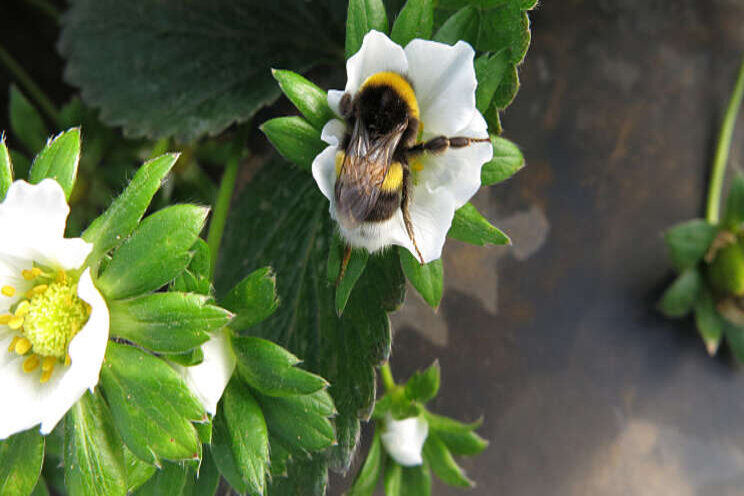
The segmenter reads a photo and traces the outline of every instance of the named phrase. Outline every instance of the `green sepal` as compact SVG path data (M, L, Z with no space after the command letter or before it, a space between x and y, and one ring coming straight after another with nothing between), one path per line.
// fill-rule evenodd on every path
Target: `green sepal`
M369 31L374 30L387 34L388 26L388 21L385 6L381 0L350 0L348 6L346 28L345 53L346 59L354 55L361 48L364 37Z
M199 294L172 292L160 292L123 300L114 300L109 303L110 321L110 331L112 336L123 338L152 351L160 353L185 353L209 340L211 332L221 328L233 317L230 312L220 307L208 304L208 297Z
M65 420L65 485L70 495L80 495L123 496L127 494L127 470L120 436L115 427L109 410L99 391L94 394L87 392L71 408Z
M744 363L744 327L736 325L724 318L721 318L721 321L726 339L733 356L740 363Z
M194 427L196 428L199 439L203 444L211 444L213 435L213 424L211 420L208 420L204 422L194 423Z
M713 296L710 290L704 287L700 292L694 307L696 327L706 347L706 349L711 356L715 355L720 345L723 334L724 325L721 316L718 314Z
M126 471L127 493L128 494L132 493L146 482L154 475L158 468L136 457L124 444L123 449Z
M95 265L105 253L119 246L134 231L151 202L153 197L160 187L161 183L178 159L179 154L166 154L146 162L139 168L126 188L113 202L104 213L97 217L83 233L82 238L95 246L87 259L87 265Z
M13 168L10 154L5 142L5 138L4 134L0 133L0 201L3 201L8 190L13 181Z
M430 431L423 448L423 458L433 471L442 481L451 486L465 488L473 487L473 482L466 476L462 468L456 463L447 447L435 432Z
M425 403L434 398L439 391L441 374L439 362L436 359L425 371L418 371L413 374L407 382L405 386L405 393L407 397L414 401Z
M474 432L482 424L481 420L468 424L460 422L450 418L434 414L429 412L425 412L425 416L431 432L435 432L452 454L472 456L479 454L487 448L489 444L487 440L484 439Z
M416 38L425 39L430 39L432 34L434 17L432 0L407 0L394 22L390 35L391 40L404 47L411 41Z
M191 205L174 205L163 209L145 218L129 238L113 255L112 259L99 278L98 287L109 300L125 298L155 290L173 280L189 263L191 259L190 249L203 227L208 212L207 208Z
M9 110L10 126L15 138L22 143L27 150L32 154L38 153L45 146L49 132L41 116L37 110L15 85L11 83L9 91Z
M238 331L246 329L268 318L279 307L279 301L276 291L276 277L271 267L264 267L255 270L239 282L220 302L222 306L235 314L230 327Z
M188 468L175 463L166 462L150 479L134 492L132 496L155 496L172 495L176 496L181 495L186 484L186 480L188 473Z
M352 249L350 257L344 274L336 287L335 298L335 304L336 312L340 317L343 313L352 291L357 282L363 273L370 255L368 251L364 249Z
M199 459L201 455L201 445L192 422L206 421L206 417L201 404L188 389L179 374L164 361L131 346L120 344L110 341L101 373L101 382L116 425L127 447L139 458L149 463L159 465L161 459L174 461Z
M425 264L421 264L406 248L400 247L398 249L402 269L409 281L417 291L432 308L436 309L440 304L443 292L443 267L441 258Z
M509 178L524 167L525 163L524 157L518 147L508 140L492 134L490 137L493 149L493 158L488 162L484 164L481 170L481 182L483 186L492 185L503 181Z
M260 126L260 130L264 133L271 143L282 156L302 169L309 171L315 157L328 146L320 138L320 131L303 118L297 116L275 118L265 122Z
M666 316L670 318L682 317L688 314L694 307L703 286L702 276L698 270L694 269L688 269L677 277L670 287L665 291L658 305L660 311Z
M328 105L327 98L327 93L319 87L304 77L292 71L272 69L272 74L274 78L278 83L282 91L295 106L309 123L316 129L320 131L327 122L336 117Z
M233 337L232 346L236 356L238 373L250 386L267 396L283 396L311 394L328 386L327 382L321 377L296 367L301 362L297 357L278 345L270 341L255 337Z
M385 459L380 438L379 432L375 430L374 436L365 460L347 494L349 496L372 496L383 469Z
M707 267L707 277L710 284L714 289L722 293L740 296L744 295L744 246L738 242L724 246L718 250L713 260Z
M215 496L221 479L220 474L215 463L211 448L207 447L204 451L202 462L197 474L195 474L195 479L191 496Z
M474 245L483 246L488 243L498 245L506 245L511 244L511 240L507 235L497 228L491 225L489 221L471 204L467 203L456 211L447 236Z
M422 465L410 467L402 467L401 482L401 495L410 496L430 496L432 480L428 465L425 461Z
M185 367L194 366L199 364L203 362L204 358L203 351L201 347L197 347L190 350L184 353L172 354L168 354L166 358L170 361L177 364Z
M722 226L735 232L738 232L744 220L744 173L738 171L734 176L733 180L731 184L727 198L723 217Z
M502 50L497 53L491 54L485 54L477 58L474 64L478 85L476 89L476 107L481 114L486 114L492 103L497 90L508 67L509 63L506 49Z
M68 201L75 182L80 155L80 128L73 128L61 133L48 142L44 148L38 153L34 159L29 172L29 183L36 184L47 178L56 180L62 188Z
M17 495L22 496L31 494L37 484L40 477L44 456L44 439L39 433L37 427L15 434L4 440L0 441L0 495Z
M403 467L397 463L390 457L386 457L383 481L383 485L386 496L405 496L402 492L402 485Z
M696 219L672 226L665 234L665 238L669 251L670 257L677 271L681 272L696 265L702 260L716 236L718 231L717 227L710 224L706 221L701 219Z

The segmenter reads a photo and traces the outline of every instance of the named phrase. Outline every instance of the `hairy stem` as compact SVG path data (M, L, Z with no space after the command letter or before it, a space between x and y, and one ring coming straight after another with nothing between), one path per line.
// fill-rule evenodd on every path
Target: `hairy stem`
M37 104L46 115L56 124L58 121L59 114L57 109L50 99L23 68L5 49L1 44L0 47L0 63L7 69L10 74L27 93Z

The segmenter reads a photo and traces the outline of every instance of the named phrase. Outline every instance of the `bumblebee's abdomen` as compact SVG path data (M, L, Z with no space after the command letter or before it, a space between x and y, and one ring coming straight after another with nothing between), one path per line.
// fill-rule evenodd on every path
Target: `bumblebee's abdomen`
M364 222L382 222L391 218L401 206L401 190L391 192L381 191L381 192L374 207L370 212Z

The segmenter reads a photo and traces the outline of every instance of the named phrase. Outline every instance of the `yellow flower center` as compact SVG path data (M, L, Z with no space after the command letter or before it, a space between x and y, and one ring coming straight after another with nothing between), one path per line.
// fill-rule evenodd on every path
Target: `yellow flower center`
M0 316L0 325L5 325L17 333L7 350L26 357L23 363L24 372L30 373L41 367L41 382L48 382L56 365L62 363L69 367L70 362L68 347L73 338L84 326L90 315L90 306L77 296L77 277L64 271L46 272L37 266L32 269L22 271L23 278L34 285L10 308L11 312ZM16 294L16 288L5 285L0 291L4 296L11 297Z

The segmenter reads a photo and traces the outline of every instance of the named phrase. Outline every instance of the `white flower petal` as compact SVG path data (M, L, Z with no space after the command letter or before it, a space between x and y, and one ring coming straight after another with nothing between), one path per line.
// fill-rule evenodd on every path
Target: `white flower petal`
M5 239L12 238L25 241L28 245L40 239L59 238L63 237L66 221L69 211L64 192L59 184L51 179L44 179L40 183L33 185L21 180L14 181L9 188L5 199L0 205L0 231Z
M327 98L328 104L331 109L336 115L341 116L340 102L345 92L340 90L329 90L327 94Z
M202 345L204 359L200 364L189 367L174 365L175 369L181 374L190 390L201 402L205 410L212 415L216 414L217 405L234 370L236 363L236 359L231 347L227 334L228 330L221 330L213 334L210 340Z
M335 175L335 159L338 148L335 146L328 146L325 150L316 156L312 164L312 174L319 188L325 197L329 199L331 203L331 207L333 207L334 190L336 178Z
M428 263L441 257L442 249L456 209L454 199L449 191L442 187L431 191L426 185L413 187L412 197L409 209L416 243L423 257L424 263ZM410 246L402 245L409 249L414 256L418 258L416 253Z
M384 447L388 454L399 464L403 466L416 466L423 464L422 455L422 449L428 434L428 423L421 417L413 417L398 421L395 420L388 414L384 424L384 429L381 435L381 440Z
M406 46L405 53L408 60L408 76L412 83L420 109L420 119L424 124L424 138L439 135L451 136L468 125L475 111L475 91L477 84L473 62L474 52L470 45L461 41L453 46L427 40L415 39Z
M321 133L321 140L330 145L337 146L342 142L346 131L346 124L342 121L338 119L332 119L325 124Z
M365 35L361 48L358 52L347 60L347 83L344 91L354 96L362 83L370 76L379 72L390 71L403 75L407 74L409 67L403 48L389 39L385 34L373 30Z

